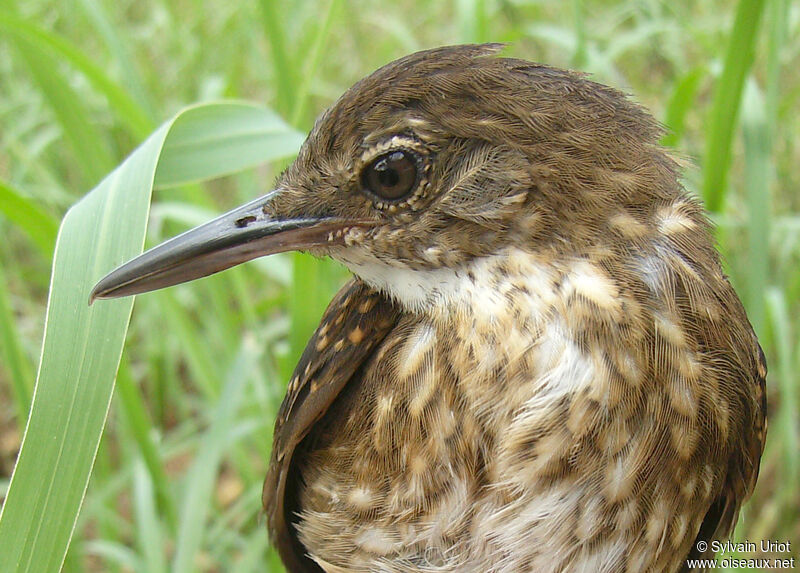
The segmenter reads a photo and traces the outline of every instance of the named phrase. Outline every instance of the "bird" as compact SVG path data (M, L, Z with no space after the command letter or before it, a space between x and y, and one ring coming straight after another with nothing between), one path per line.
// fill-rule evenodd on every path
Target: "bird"
M300 359L278 413L263 498L270 538L289 572L671 572L691 569L690 558L713 556L712 541L728 537L755 485L766 434L766 360L742 305L723 270L703 204L679 182L685 163L659 144L664 128L641 106L622 93L579 73L501 55L503 44L444 46L401 57L357 82L318 118L294 162L278 178L271 192L149 250L101 279L91 299L133 295L195 279L264 255L296 249L344 263L354 275L331 301Z

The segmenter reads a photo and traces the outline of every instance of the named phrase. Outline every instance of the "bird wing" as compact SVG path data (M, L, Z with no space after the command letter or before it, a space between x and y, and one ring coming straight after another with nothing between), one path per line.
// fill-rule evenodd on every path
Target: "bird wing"
M267 516L271 539L281 556L288 570L292 572L319 570L305 555L305 550L297 539L290 520L293 509L287 499L295 484L288 478L292 472L292 460L295 450L315 423L322 417L346 385L359 371L398 320L401 312L387 298L355 278L345 285L329 304L319 326L309 341L288 385L287 393L279 410L274 431L273 446L269 470L265 480L262 499Z
M756 341L757 355L755 379L758 408L754 415L754 427L744 445L744 451L729 466L727 478L720 494L712 503L705 516L687 559L712 559L714 554L711 544L712 540L726 539L730 535L737 520L739 509L752 493L756 483L759 471L759 461L764 450L767 428L767 411L766 384L767 366L763 351ZM702 552L697 548L698 541L705 541L707 549ZM690 571L685 560L681 571Z

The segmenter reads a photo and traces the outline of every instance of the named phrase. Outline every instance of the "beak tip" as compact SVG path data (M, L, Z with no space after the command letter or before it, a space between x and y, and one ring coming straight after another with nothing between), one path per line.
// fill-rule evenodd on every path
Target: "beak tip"
M102 295L99 290L97 284L92 290L89 295L88 302L88 306L92 307L92 305L98 298L102 298Z
M114 288L109 289L105 282L108 277L105 277L95 284L89 294L88 301L88 305L92 306L94 302L100 299L114 298Z

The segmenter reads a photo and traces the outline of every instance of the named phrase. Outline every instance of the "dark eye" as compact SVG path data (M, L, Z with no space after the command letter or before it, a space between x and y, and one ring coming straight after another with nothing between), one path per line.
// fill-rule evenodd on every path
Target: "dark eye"
M415 157L411 152L400 150L394 150L386 153L378 157L367 166L362 173L362 185L368 190L379 197L391 201L402 199L411 193L416 187L418 180L418 164Z

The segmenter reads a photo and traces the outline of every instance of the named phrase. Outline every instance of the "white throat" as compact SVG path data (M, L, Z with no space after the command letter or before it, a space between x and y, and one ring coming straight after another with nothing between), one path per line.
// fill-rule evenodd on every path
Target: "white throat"
M379 290L397 302L406 310L412 312L421 312L432 308L449 304L459 290L465 274L463 270L444 269L426 270L418 270L390 265L377 262L347 263L348 267L360 278L375 289Z
M346 252L337 253L337 258L365 282L393 299L407 311L433 313L466 311L487 314L502 310L508 303L507 297L510 291L524 287L532 298L531 302L536 306L536 299L552 298L552 284L555 277L554 269L538 261L535 256L513 247L496 255L478 258L461 267L420 270L381 261L369 254L350 249ZM498 271L502 265L503 273Z

